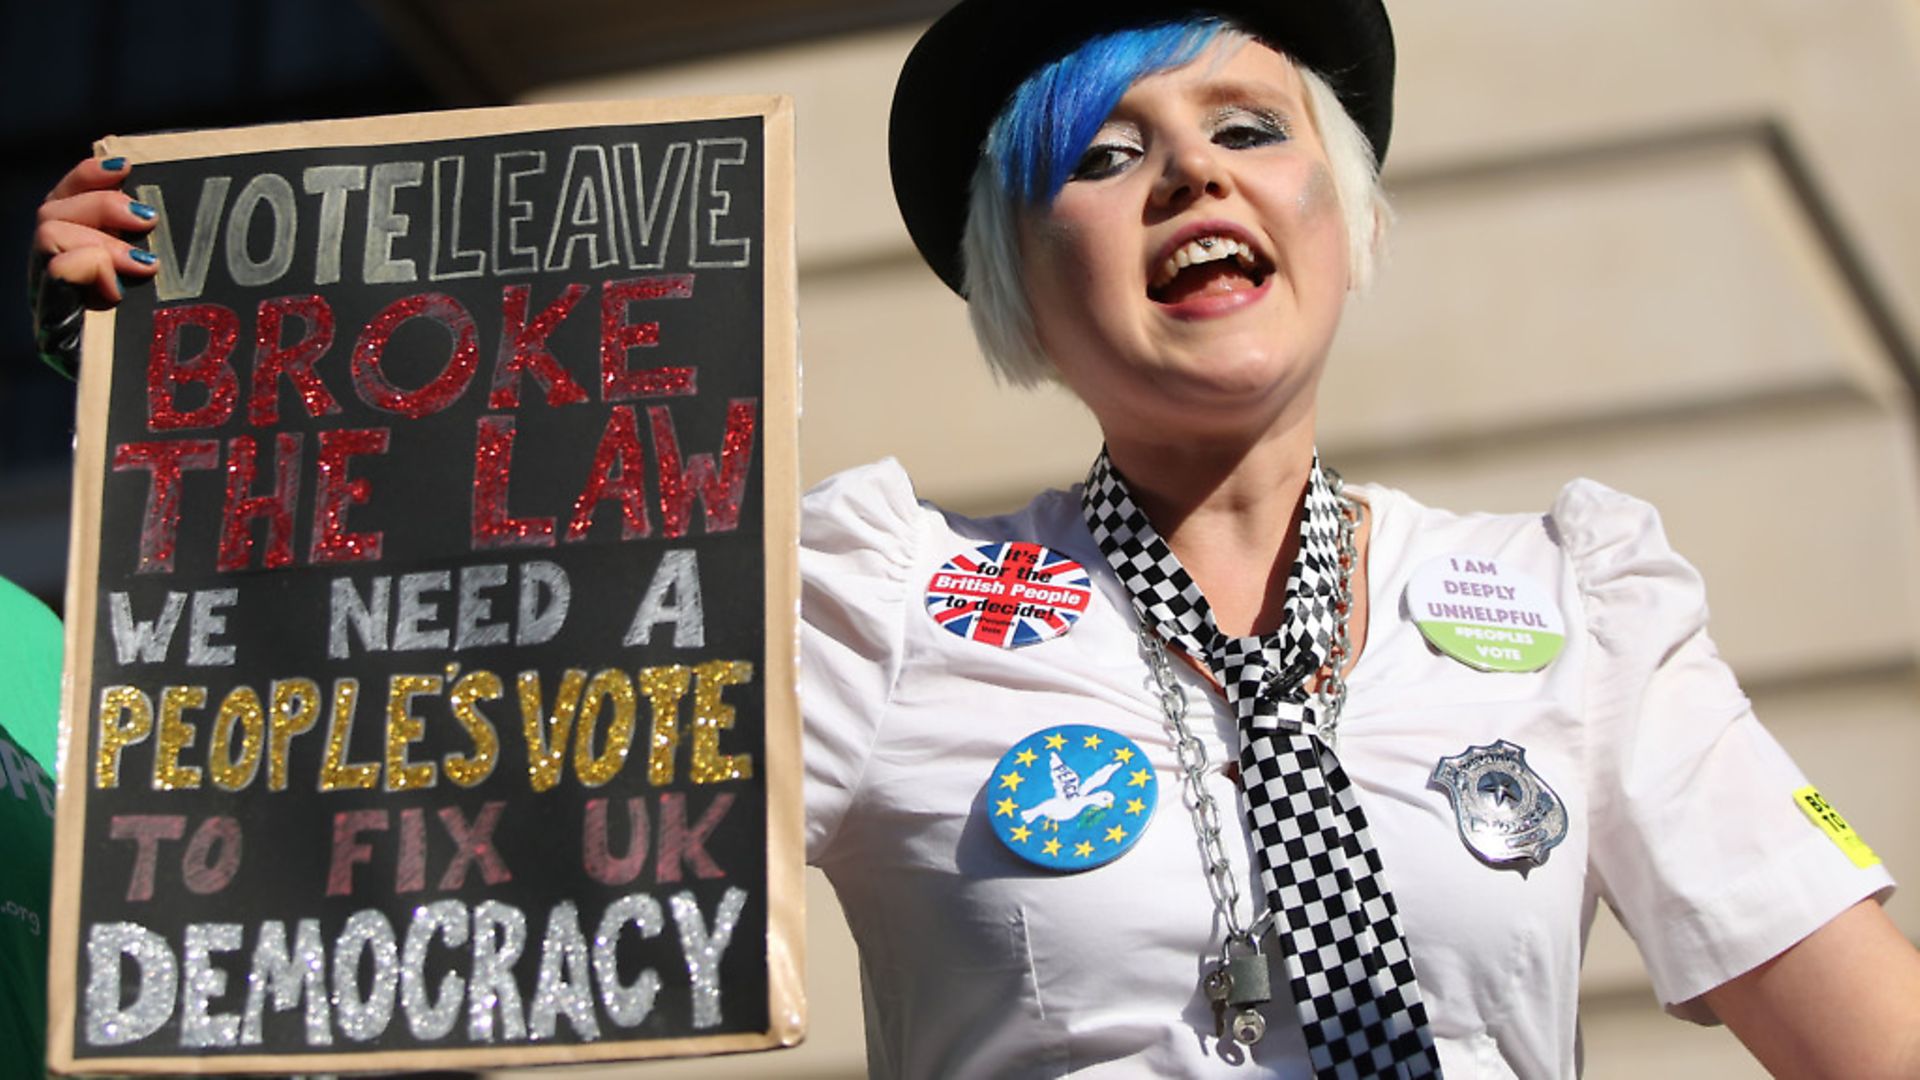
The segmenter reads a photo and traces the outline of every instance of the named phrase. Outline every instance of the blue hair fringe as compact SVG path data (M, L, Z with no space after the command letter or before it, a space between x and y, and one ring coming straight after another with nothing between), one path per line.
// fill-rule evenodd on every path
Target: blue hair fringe
M1117 31L1088 40L1071 54L1035 72L1015 92L991 130L988 149L999 166L1001 187L1011 197L1032 206L1048 205L1058 193L1096 133L1132 84L1142 77L1188 64L1211 44L1224 25L1219 19L1208 18Z

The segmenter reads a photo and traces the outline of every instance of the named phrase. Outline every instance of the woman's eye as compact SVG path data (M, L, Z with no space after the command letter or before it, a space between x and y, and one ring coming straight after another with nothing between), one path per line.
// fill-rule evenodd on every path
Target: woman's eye
M1105 178L1116 174L1126 167L1138 154L1137 149L1124 144L1109 143L1090 146L1071 172L1070 180L1091 180Z
M1283 116L1235 110L1231 116L1223 118L1214 130L1213 139L1216 144L1232 149L1245 149L1285 142L1291 137L1290 127Z

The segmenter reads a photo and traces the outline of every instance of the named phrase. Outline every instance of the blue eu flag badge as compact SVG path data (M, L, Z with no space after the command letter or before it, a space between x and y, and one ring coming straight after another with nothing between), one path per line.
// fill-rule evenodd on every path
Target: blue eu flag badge
M1086 725L1065 725L1043 729L1020 740L1000 759L988 781L985 804L994 832L1013 853L1045 869L1076 872L1106 864L1128 851L1145 831L1157 803L1157 779L1152 765L1134 741L1108 729Z

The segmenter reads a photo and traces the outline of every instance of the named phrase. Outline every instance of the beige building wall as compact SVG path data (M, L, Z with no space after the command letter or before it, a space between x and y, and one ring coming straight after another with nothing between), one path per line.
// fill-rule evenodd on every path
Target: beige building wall
M1394 7L1401 57L1398 121L1388 182L1401 218L1376 292L1352 306L1323 393L1323 452L1350 477L1400 486L1432 504L1495 510L1543 510L1566 479L1587 475L1657 502L1675 544L1706 573L1718 640L1771 728L1898 873L1920 869L1920 482L1915 425L1920 298L1920 8L1908 0L1403 1ZM906 29L541 90L538 100L749 91L790 92L798 106L804 467L808 481L888 453L904 460L925 497L965 511L1013 507L1038 487L1075 482L1099 445L1095 426L1068 397L998 389L980 365L960 307L914 257L887 191L883 138L891 81L915 33ZM1763 1076L1727 1034L1663 1017L1627 936L1604 913L1590 940L1583 1011L1587 1077ZM860 1076L863 1063L856 957L831 897L816 874L809 917L814 1036L801 1050L760 1058L577 1070L584 1077ZM1920 934L1920 890L1897 896L1890 910L1910 936Z

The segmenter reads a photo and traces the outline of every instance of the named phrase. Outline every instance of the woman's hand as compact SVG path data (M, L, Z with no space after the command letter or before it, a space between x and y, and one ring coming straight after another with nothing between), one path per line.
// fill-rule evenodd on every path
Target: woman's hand
M82 161L66 174L41 204L32 246L36 262L43 264L44 280L61 282L75 289L89 307L110 307L123 299L122 278L150 278L157 270L155 257L124 237L145 235L154 225L156 211L118 190L130 171L124 158Z
M36 342L42 357L70 375L77 359L82 309L111 307L124 299L125 281L149 278L157 271L157 259L127 238L142 236L154 227L156 211L118 190L130 171L124 158L81 161L61 179L40 206L30 260L29 285Z

